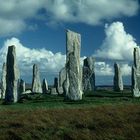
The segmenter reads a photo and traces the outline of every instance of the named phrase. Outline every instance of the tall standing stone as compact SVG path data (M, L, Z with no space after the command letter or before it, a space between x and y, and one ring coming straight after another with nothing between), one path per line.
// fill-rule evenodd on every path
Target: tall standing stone
M46 79L43 79L42 88L44 94L46 94L48 91L48 84Z
M114 74L115 72L114 79L114 91L123 91L123 83L121 71L119 65L120 64L115 63L114 66Z
M4 99L5 98L6 86L6 63L3 63L2 72L1 85L1 98Z
M139 48L134 48L133 57L134 55L134 66L137 70L138 72L140 69L140 59L139 52Z
M59 87L63 87L64 82L66 79L66 68L65 67L61 69L59 73Z
M134 53L133 51L134 59L134 64L132 68L132 92L134 97L140 97L140 61L139 52L139 48L134 48Z
M5 101L6 103L17 102L18 100L18 94L19 78L19 70L16 63L16 55L15 46L9 46L8 49L7 57L6 68L7 72L6 75L6 86Z
M37 65L35 63L33 66L33 73L32 86L32 92L35 93L42 93L42 88L40 78L39 70Z
M57 77L55 77L54 80L54 87L57 89L59 85L59 82Z
M95 89L95 59L92 57L86 57L88 58L84 59L83 70L83 90L86 91L94 91Z
M65 87L65 91L66 99L73 100L81 100L82 98L82 93L83 95L82 88L82 71L80 65L80 56L81 40L81 35L77 33L73 32L69 30L67 30L66 37L66 79L64 85Z
M52 86L56 89L57 95L59 92L59 81L57 77L55 77L54 80L54 86Z
M20 78L19 90L20 94L24 93L25 91L25 81L21 79Z
M59 73L59 83L58 92L59 94L63 94L64 92L64 82L66 79L66 68L65 67L61 69Z

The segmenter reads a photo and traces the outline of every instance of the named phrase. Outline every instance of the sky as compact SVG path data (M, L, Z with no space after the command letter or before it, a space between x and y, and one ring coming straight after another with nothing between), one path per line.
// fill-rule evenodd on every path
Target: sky
M140 0L97 0L99 1L91 0L18 0L0 0L0 68L2 68L3 62L6 62L7 47L11 45L15 45L18 65L20 69L21 78L27 82L32 82L32 67L34 63L38 64L40 71L41 79L46 78L51 85L55 76L58 76L58 73L65 63L66 45L66 28L79 33L80 33L82 38L81 47L81 65L83 59L86 57L93 56L96 60L95 66L96 82L97 85L107 84L109 85L113 84L113 80L114 70L113 66L114 62L120 63L124 84L131 84L131 67L133 63L133 49L140 46Z

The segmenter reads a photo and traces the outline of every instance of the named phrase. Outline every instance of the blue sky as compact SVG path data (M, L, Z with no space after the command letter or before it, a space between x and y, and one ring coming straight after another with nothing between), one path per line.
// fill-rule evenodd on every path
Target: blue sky
M0 6L0 51L1 57L0 67L5 60L7 47L7 46L12 44L16 45L17 49L17 58L19 65L21 73L21 77L28 82L31 82L32 78L32 67L33 63L37 63L40 67L41 77L47 78L49 83L52 83L54 76L57 76L59 71L63 66L65 62L65 52L66 48L65 31L66 29L70 29L81 34L82 38L81 57L94 55L97 61L96 65L96 74L99 80L95 83L100 84L111 84L113 80L109 80L113 77L113 63L116 61L121 65L122 69L122 74L128 78L129 80L125 80L124 83L130 84L130 79L132 61L132 52L134 47L139 47L140 41L140 23L139 0L100 0L96 1L90 0L70 0L72 1L64 0L23 0L25 1L17 0L0 0L1 5ZM106 77L106 82L104 82L104 77Z

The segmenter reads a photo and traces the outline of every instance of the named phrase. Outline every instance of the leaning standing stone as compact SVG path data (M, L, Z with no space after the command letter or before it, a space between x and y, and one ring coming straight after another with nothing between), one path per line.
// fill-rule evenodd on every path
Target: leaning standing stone
M69 30L67 30L66 37L66 69L66 79L64 84L65 90L66 99L73 100L81 100L82 98L82 93L83 95L82 88L82 73L80 65L80 55L81 39L81 35L77 33L73 32Z
M115 71L114 80L114 91L122 91L123 89L123 84L121 72L119 65L120 64L115 63L114 66L114 73Z
M9 46L8 49L7 57L6 68L7 72L6 77L6 89L5 98L5 102L8 103L17 102L18 100L18 92L19 80L18 82L19 78L19 70L16 63L16 55L15 46Z
M39 70L37 65L35 63L33 66L33 74L32 87L32 92L35 93L42 93L42 88L40 78Z

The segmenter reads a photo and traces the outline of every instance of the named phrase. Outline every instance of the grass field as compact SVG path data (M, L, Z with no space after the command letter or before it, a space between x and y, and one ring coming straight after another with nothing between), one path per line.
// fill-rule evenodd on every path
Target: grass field
M24 96L20 102L15 104L9 105L0 105L0 140L31 140L29 139L38 140L57 140L61 139L70 140L89 140L93 139L98 140L140 140L140 99L132 97L131 93L127 92L120 93L109 91L100 90L94 93L89 93L85 96L84 96L82 101L75 102L69 101L64 101L64 98L61 96L55 97L57 96L44 95L38 94L32 95L28 95Z

